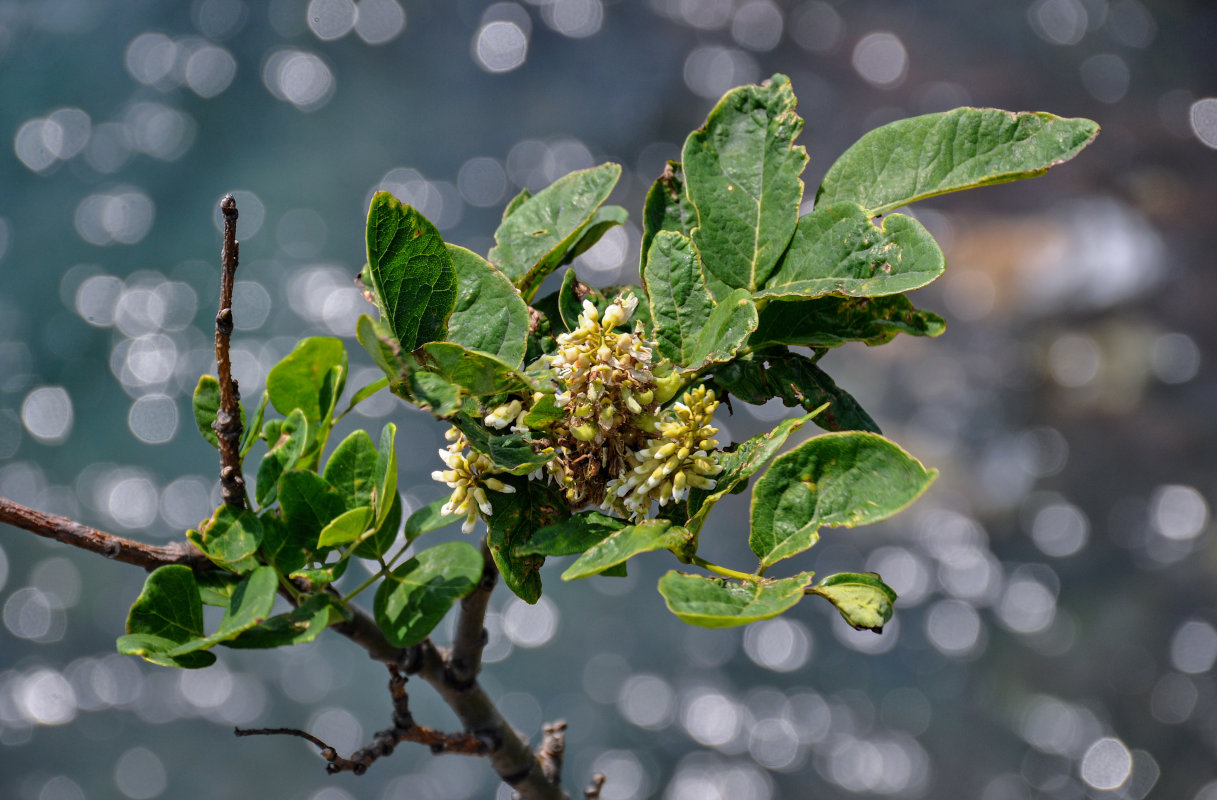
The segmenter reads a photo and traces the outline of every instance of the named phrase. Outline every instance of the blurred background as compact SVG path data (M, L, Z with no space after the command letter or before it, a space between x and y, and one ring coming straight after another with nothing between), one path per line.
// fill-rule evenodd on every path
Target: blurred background
M558 563L543 572L548 594L534 607L496 591L483 681L514 725L538 742L541 720L568 718L567 785L581 788L593 769L608 773L604 800L771 800L812 796L972 799L1217 798L1217 602L1213 507L1217 492L1214 234L1217 174L1217 11L1188 0L1022 0L1014 3L730 0L452 0L195 0L178 3L120 3L103 0L0 0L0 495L150 543L178 537L216 503L216 454L194 431L189 394L212 365L211 324L218 295L219 197L234 189L241 213L234 363L247 402L260 396L266 371L304 335L340 335L351 346L352 391L379 376L353 338L367 199L380 187L419 207L450 240L485 254L504 203L522 187L536 191L567 172L613 159L626 168L614 199L635 214L575 266L593 285L636 280L643 193L724 90L781 71L791 76L805 122L808 198L832 160L866 130L901 117L970 104L1095 118L1104 131L1076 160L1037 180L930 200L911 209L941 240L948 273L912 299L950 322L942 338L840 348L821 362L897 440L942 476L912 509L880 527L830 532L789 570L878 570L902 595L883 635L855 632L813 597L782 618L726 632L687 628L667 613L653 585L674 562L658 554L633 561L630 578L561 583ZM304 726L348 753L390 723L385 673L339 636L269 653L225 650L207 671L170 671L113 652L144 573L4 527L0 541L0 796L22 800L251 796L307 800L507 798L483 763L404 746L364 776L325 776L321 759L299 739L233 739L233 725ZM411 509L442 495L430 477L443 428L384 393L364 403L339 432L394 420L402 429L400 490ZM746 564L746 497L729 497L701 539L715 561ZM719 438L740 440L768 428L785 409L736 405ZM444 729L456 722L424 686L411 696L418 720Z

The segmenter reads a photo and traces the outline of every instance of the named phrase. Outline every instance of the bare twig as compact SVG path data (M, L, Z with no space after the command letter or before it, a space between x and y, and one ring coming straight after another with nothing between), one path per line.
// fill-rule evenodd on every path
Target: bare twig
M526 741L511 727L476 681L466 686L459 686L449 682L444 655L428 638L418 645L416 662L406 668L408 672L419 675L437 690L445 702L457 715L464 729L485 743L490 764L500 778L526 800L569 800L569 796L560 785L548 779L537 756L530 750Z
M455 682L447 665L453 660L427 639L407 649L391 645L377 624L365 611L353 604L346 605L351 618L330 627L362 648L375 660L419 676L436 689L461 722L466 735L442 734L417 725L398 741L417 741L434 749L438 744L444 752L470 752L475 747L486 755L497 775L527 800L570 800L559 784L549 781L541 764L525 742L506 721L475 679L467 683ZM134 564L149 571L167 564L183 564L197 571L216 569L194 546L184 542L157 546L118 537L65 518L40 512L0 497L0 521L124 563ZM327 744L296 729L261 729L239 733L245 735L280 733L307 738L324 751Z
M560 784L563 759L565 748L565 732L567 725L566 720L558 720L543 726L543 742L537 752L537 756L546 777L551 783Z
M487 634L484 625L486 609L497 580L498 573L487 543L483 538L482 545L482 554L484 561L484 569L478 585L471 593L461 600L452 646L446 660L447 678L450 684L458 687L468 685L475 681L480 670L482 654L487 641Z
M149 571L167 564L183 564L195 569L205 569L213 566L200 551L188 542L176 542L165 545L152 545L112 535L60 516L39 511L0 497L0 521L42 536L92 552L113 560L138 566Z
M218 438L221 461L220 477L222 498L227 505L237 508L244 508L246 504L245 487L241 471L240 444L242 429L239 402L240 397L237 382L232 376L229 348L234 322L231 308L235 274L239 259L239 244L236 239L238 212L235 199L230 193L222 199L220 205L224 220L220 305L215 322L215 347L220 390L220 405L213 426Z
M447 734L416 724L409 709L405 684L407 679L395 665L389 665L391 676L389 685L394 707L393 727L377 732L369 746L356 751L348 758L341 757L334 748L318 738L301 730L288 728L248 729L234 728L236 736L263 735L291 735L306 739L318 747L327 762L326 772L330 774L349 771L357 775L363 775L375 760L391 754L398 743L405 741L420 743L429 747L434 754L449 753L480 756L485 754L485 744L470 734Z
M600 800L601 792L606 780L606 776L602 773L594 773L592 777L589 785L584 791L585 800Z

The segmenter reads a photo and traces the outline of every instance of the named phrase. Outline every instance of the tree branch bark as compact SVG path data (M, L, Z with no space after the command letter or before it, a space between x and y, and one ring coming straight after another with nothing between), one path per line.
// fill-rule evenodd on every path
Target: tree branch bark
M372 659L422 677L455 712L464 729L481 744L494 771L525 800L571 800L559 783L549 779L540 761L525 741L509 724L476 680L476 667L470 680L456 681L451 670L452 655L439 649L428 639L407 649L392 646L369 613L353 604L346 605L352 618L330 627L365 650ZM166 545L150 545L109 534L63 517L40 512L0 497L0 521L45 537L125 563L133 564L149 571L166 564L184 564L197 572L217 569L195 546L185 542ZM462 607L457 629L472 630L476 620L477 640L482 641L481 629L490 592L498 577L491 560L490 572L474 591L485 597ZM480 667L481 649L479 645L474 662ZM430 746L434 741L422 741Z
M447 658L448 681L457 687L473 683L480 671L482 654L487 641L487 634L484 627L485 615L489 600L497 581L498 574L487 541L483 539L481 548L485 566L478 586L460 602L460 610L455 628L453 644Z
M241 470L240 444L242 429L239 401L240 397L237 382L232 376L229 346L234 323L231 305L236 271L239 261L239 244L236 239L238 212L234 196L230 194L222 198L220 206L224 221L220 304L215 320L215 347L220 395L220 405L213 426L218 439L221 464L220 472L221 494L225 504L235 508L244 508L246 504L245 485Z
M152 545L112 535L70 519L32 509L0 496L0 521L35 534L101 555L112 560L137 566L149 571L168 564L181 564L196 569L212 568L211 562L189 542L176 542L165 545Z

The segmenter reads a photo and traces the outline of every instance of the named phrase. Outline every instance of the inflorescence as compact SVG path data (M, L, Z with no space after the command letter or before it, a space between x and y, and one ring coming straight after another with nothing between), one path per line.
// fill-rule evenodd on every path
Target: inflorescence
M560 390L552 398L563 414L545 432L553 457L528 478L552 481L563 493L572 510L589 505L638 521L645 519L655 501L661 506L687 498L690 488L714 489L713 478L721 469L716 460L717 430L711 423L718 401L703 385L686 392L680 401L661 413L659 405L673 398L681 380L666 360L653 359L654 343L645 338L640 324L626 331L639 302L632 293L625 293L601 311L589 300L585 300L577 328L556 338L557 352L544 357ZM443 513L464 515L463 532L471 532L478 516L494 513L485 490L510 493L516 488L494 476L503 473L485 453L467 452L467 438L454 428L446 435L451 444L438 452L449 469L432 472L432 477L454 489ZM527 398L512 398L490 411L482 420L487 427L524 432L527 412L547 395L538 392Z

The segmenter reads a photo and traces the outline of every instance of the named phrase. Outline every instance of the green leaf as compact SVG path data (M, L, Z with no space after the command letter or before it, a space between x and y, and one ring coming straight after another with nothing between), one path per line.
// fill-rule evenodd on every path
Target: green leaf
M354 556L366 559L376 559L383 556L393 545L401 528L403 511L401 496L395 492L390 506L388 515L378 524L374 532L358 544L354 550Z
M682 157L688 195L697 212L698 222L691 235L701 254L710 291L720 300L732 289L756 290L764 285L794 232L804 186L799 177L808 160L804 147L792 144L804 125L795 111L796 100L787 77L777 74L763 86L745 86L730 91L710 113L704 127L687 137Z
M319 548L340 546L354 541L367 531L373 521L373 509L369 507L361 507L348 510L330 521L319 534L318 543Z
M257 625L222 643L228 647L238 649L265 649L312 642L331 624L345 619L337 598L327 593L312 594L298 607L289 612L270 617Z
M646 196L643 213L643 233L641 246L642 268L645 269L652 243L657 234L662 231L672 231L688 236L697 224L697 212L685 193L683 169L679 162L668 161L662 174L654 183Z
M1094 121L1078 118L1067 119L1041 112L1014 113L990 108L960 108L949 111L900 120L866 133L830 167L817 193L816 205L846 201L858 202L873 216L925 198L954 191L1034 177L1070 159L1095 138L1100 128Z
M433 342L423 346L422 351L426 354L423 362L426 368L442 377L446 382L460 387L474 397L490 396L531 390L534 386L518 369L492 355L467 349L452 342Z
M478 585L483 571L483 557L476 548L465 542L454 541L441 544L422 551L402 564L381 582L374 599L374 616L389 642L396 647L407 647L418 643L430 633L446 614L454 601L468 594Z
M462 414L452 418L451 422L466 436L471 448L489 456L496 466L512 474L527 474L548 462L553 456L547 447L539 453L534 451L530 439L521 434L492 432L479 421Z
M575 257L569 253L579 242L585 230L592 222L596 211L605 201L620 177L621 165L609 163L597 167L570 173L535 195L524 200L506 216L495 234L496 246L489 252L489 260L515 283L525 301L529 301L549 273Z
M681 233L661 230L655 237L646 256L642 278L654 325L653 337L660 355L679 365L692 363L699 336L714 312L716 304L706 288L699 255L692 241Z
M787 407L799 406L808 411L813 411L828 403L829 407L813 418L817 425L828 430L865 430L880 433L878 426L850 394L836 385L834 381L808 357L783 351L743 356L715 369L714 381L719 388L750 404L762 404L772 397L779 397Z
M456 304L448 323L448 340L469 349L493 355L512 367L520 367L524 357L530 319L527 305L508 278L475 253L459 246L448 244L448 250L458 277Z
M524 417L524 425L533 430L546 430L565 417L565 408L557 405L554 394L544 394L539 400L535 401Z
M218 448L218 438L213 427L220 405L220 389L218 379L210 375L201 375L192 398L192 407L197 428L204 439L214 447ZM245 412L243 406L239 405L242 423L245 424ZM242 446L249 433L243 426Z
M303 547L309 555L316 549L320 533L331 521L346 511L346 501L342 494L322 477L313 472L305 470L288 470L280 479L279 502L287 529L285 533L289 548Z
M516 487L516 493L487 492L494 511L487 521L488 532L487 541L494 561L509 589L527 603L536 603L541 595L542 587L539 571L544 562L544 556L532 554L517 554L516 548L529 540L533 532L559 521L564 515L565 504L559 492L551 486L540 482L517 478L507 481Z
M532 534L531 538L515 546L514 552L519 555L533 554L559 556L580 554L617 532L628 526L628 522L594 511L585 511L559 522L541 528Z
M232 573L218 570L205 570L195 574L201 600L204 604L222 608L228 608L234 588L240 582L241 577Z
M878 426L852 395L839 387L828 374L821 369L809 358L796 354L789 353L769 358L769 369L765 376L777 395L787 407L799 406L810 412L828 402L829 407L813 418L816 424L829 431L856 430L880 433Z
M348 509L373 505L376 487L378 451L369 434L363 430L357 430L348 435L335 449L327 461L323 474L324 479L342 495Z
M813 577L811 573L802 573L793 577L779 580L766 580L741 584L724 580L670 571L659 580L658 588L670 611L687 624L710 628L722 628L742 625L777 616L797 604L804 597L805 589Z
M443 528L460 521L465 517L461 515L450 515L442 513L442 508L448 501L448 496L434 501L414 511L407 519L405 527L406 542L411 542L426 533Z
M216 632L211 635L185 642L170 652L170 656L179 657L188 653L206 649L216 644L233 638L259 624L271 614L278 585L278 576L273 567L263 566L248 573L235 587L229 604Z
M916 500L937 476L895 444L873 433L851 431L821 435L778 457L755 485L751 506L750 546L765 567L808 549L817 542L819 525L853 527L884 520Z
M893 613L893 605L897 597L896 592L884 583L877 573L840 573L824 578L811 592L824 597L833 603L847 623L859 630L868 629L880 634Z
M302 410L298 408L292 411L278 428L275 441L261 460L257 474L255 500L259 506L265 506L274 501L277 494L277 481L284 471L296 466L310 440L310 427Z
M812 413L804 416L783 420L769 432L752 437L719 457L720 472L715 477L716 485L714 490L690 489L688 503L689 517L687 527L696 534L701 528L707 516L717 501L729 494L741 490L747 483L751 476L761 469L782 447L789 437L816 415Z
M562 574L562 579L567 581L591 576L623 563L633 556L644 552L665 549L675 552L689 543L690 533L685 528L673 527L668 520L654 519L620 529L591 547Z
M930 233L913 218L898 214L884 218L881 227L874 225L866 211L854 203L840 202L821 206L799 219L793 238L776 271L757 292L757 297L815 297L834 293L857 297L867 297L896 294L925 286L941 275L945 267L945 257Z
M328 418L328 411L332 406L334 393L332 386L335 378L329 374L332 368L341 367L344 374L347 367L347 357L344 345L340 339L329 337L311 337L300 341L288 355L271 369L267 376L266 383L271 405L286 418L294 409L299 408L310 422L316 423Z
M246 509L236 509L227 505L221 505L214 513L209 524L200 539L201 548L206 556L215 563L240 572L246 571L242 562L256 552L262 538L262 528L261 521L253 512Z
M300 526L289 527L276 510L263 512L259 517L264 534L258 550L263 560L285 574L289 574L305 565L316 547L316 536L309 537L308 531Z
M936 337L945 332L946 324L940 316L931 312L916 309L903 294L874 298L862 298L827 296L810 299L767 303L760 311L758 328L748 339L749 348L756 350L777 344L827 348L836 347L848 341L860 341L872 346L885 344L901 333L915 336Z
M695 371L710 364L726 362L732 359L758 325L758 314L756 306L747 290L738 289L726 295L713 310L694 342L691 354L686 366L686 371Z
M390 422L385 425L381 433L374 473L374 485L376 489L374 500L376 511L376 524L378 528L383 524L391 509L391 504L383 501L387 498L397 497L398 465L395 447L396 425Z
M517 210L527 200L533 196L529 189L523 188L518 194L514 196L505 207L500 221L505 220Z
M400 344L394 339L391 331L385 323L373 319L367 315L361 315L356 324L356 335L358 340L374 361L387 376L391 391L403 396L402 385L412 368L412 364L403 353ZM409 397L408 392L404 392L404 396Z
M600 293L578 280L574 269L568 269L565 273L557 297L557 309L559 318L564 329L569 332L575 330L579 324L579 317L583 312L583 301L586 297L595 303Z
M169 651L186 642L203 636L203 614L199 590L193 571L185 565L166 565L158 568L149 575L139 596L131 607L126 624L127 635L117 638L118 653L140 656L153 663L164 666L199 668L211 665L215 660L215 655L207 652L197 652L178 657L168 655Z
M404 351L410 351L427 342L441 340L445 337L446 325L457 299L457 273L445 244L434 226L414 208L403 205L391 194L382 190L373 196L368 214L367 247L369 270L382 319L387 322Z

